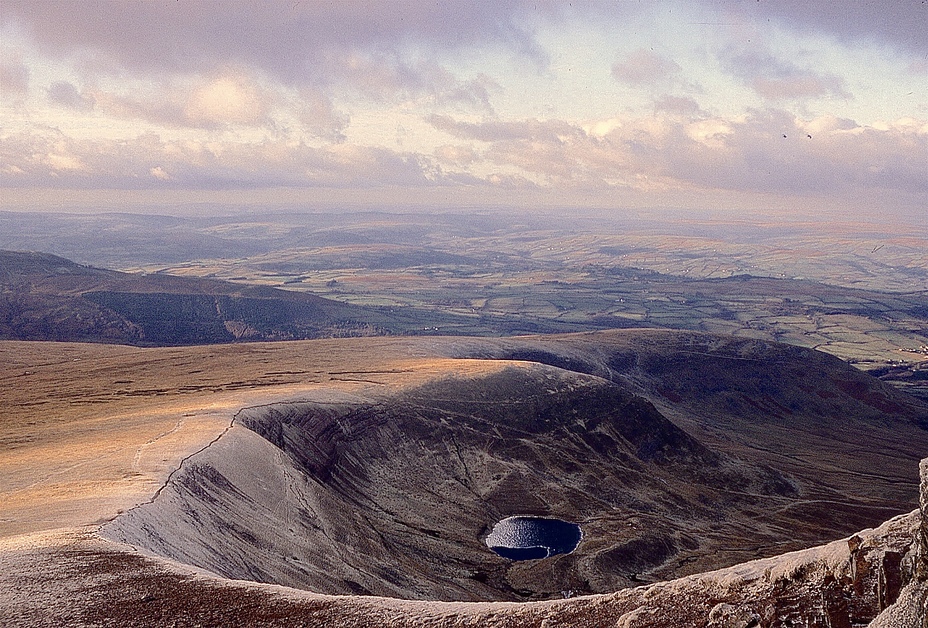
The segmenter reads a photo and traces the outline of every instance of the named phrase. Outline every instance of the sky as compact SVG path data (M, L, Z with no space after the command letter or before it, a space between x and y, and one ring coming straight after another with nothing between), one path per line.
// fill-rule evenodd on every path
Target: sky
M573 207L612 212L651 207L807 216L829 211L879 221L928 221L928 1L922 0L691 0L687 2L476 0L453 2L429 0L145 0L1 0L0 5L0 208L206 202L319 206Z

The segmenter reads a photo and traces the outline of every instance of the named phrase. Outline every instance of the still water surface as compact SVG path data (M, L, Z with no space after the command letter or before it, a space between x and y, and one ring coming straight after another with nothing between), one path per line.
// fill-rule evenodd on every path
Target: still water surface
M535 560L558 554L569 553L576 549L582 537L582 532L579 525L558 519L527 516L513 516L502 520L496 524L486 539L486 545L497 554L512 560Z

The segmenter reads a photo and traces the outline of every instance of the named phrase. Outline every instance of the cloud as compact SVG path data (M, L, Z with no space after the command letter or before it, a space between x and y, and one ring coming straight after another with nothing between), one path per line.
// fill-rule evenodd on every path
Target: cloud
M476 162L480 159L479 155L472 145L460 145L446 144L435 149L434 154L437 160L444 164L465 168Z
M15 57L11 56L0 59L0 97L4 100L10 100L12 96L21 97L28 93L29 85L30 71L20 57Z
M293 188L393 189L435 187L466 188L545 189L560 195L602 193L611 189L686 196L694 190L776 195L783 199L803 195L852 201L878 192L909 200L928 196L928 182L924 175L924 155L928 153L928 122L909 119L866 127L846 118L823 116L806 120L779 109L762 109L729 119L695 113L674 117L621 117L580 125L560 120L462 122L446 116L435 116L430 121L453 138L427 155L343 143L316 147L288 138L248 142L215 139L166 139L148 133L129 140L74 139L50 127L0 136L0 166L5 186L27 188L194 190ZM518 194L509 199L518 204Z
M527 15L557 13L556 2L477 0L469 2L434 2L430 0L340 0L336 2L295 2L291 0L268 0L264 2L203 0L195 2L156 0L141 3L115 0L87 0L77 3L42 3L38 5L29 0L3 0L1 19L28 32L46 54L63 58L78 50L97 58L97 62L139 74L209 72L219 65L235 64L253 67L288 84L307 84L330 78L322 75L327 58L353 52L372 54L393 52L411 43L433 49L451 49L485 44L503 46L542 65L545 55L525 25Z
M85 112L92 110L95 104L95 99L91 95L79 92L73 84L65 81L59 81L52 84L48 89L48 98L50 102L59 106L76 111Z
M924 36L925 26L928 21L928 4L922 0L896 0L884 2L869 0L761 0L745 2L730 0L696 0L695 8L713 12L704 17L742 28L747 25L765 29L772 24L794 33L832 38L851 48L869 45L892 49L904 56L923 57L928 51L928 38Z
M852 190L889 189L918 194L928 193L928 181L924 176L924 155L928 153L928 123L909 120L878 127L863 127L850 120L827 116L804 121L780 109L757 110L735 120L698 116L679 118L624 118L586 124L588 131L561 121L526 120L518 124L457 122L444 117L432 117L434 125L464 139L489 142L483 157L497 167L514 168L529 179L546 184L591 187L617 185L642 189L691 187L780 194L850 194Z
M288 140L243 143L209 140L165 140L154 134L141 135L131 141L69 138L54 128L11 134L0 138L0 172L4 172L4 185L10 187L55 187L85 189L145 189L167 187L181 189L263 188L272 187L337 187L422 186L435 184L441 175L432 162L420 156L371 147L336 145L320 148Z
M432 126L457 138L490 142L512 140L545 141L559 142L565 136L583 133L577 127L567 122L556 120L541 121L536 119L531 119L520 121L506 121L492 120L475 123L455 120L449 115L433 114L425 118Z
M827 34L850 46L859 45L862 41L891 46L906 53L921 55L928 52L928 39L925 35L925 26L928 22L928 4L920 0L898 0L890 2L863 2L856 0L779 0L743 4L743 11L757 11L755 18L759 24L769 17L775 19L790 30L811 33Z
M674 115L684 115L693 116L703 113L697 101L690 97L683 97L666 94L655 99L654 104L655 112L664 113Z
M337 143L345 140L344 132L350 121L350 117L346 113L339 111L334 107L332 102L321 90L306 88L300 92L293 106L297 112L297 117L303 131L313 136Z
M623 61L615 63L612 67L612 76L618 80L634 86L646 86L665 81L674 75L678 74L682 69L677 63L673 61L646 49L641 48L628 55Z
M493 110L490 101L490 92L499 89L499 85L484 73L470 80L461 81L446 69L433 61L423 60L412 62L404 60L393 54L364 54L355 52L327 59L327 75L338 78L339 84L355 91L376 102L383 102L418 100L420 104L461 105L480 111L488 112Z
M268 121L269 97L252 82L241 76L220 76L197 88L190 93L184 109L186 119L196 125L213 126L232 124L258 126Z
M153 178L163 181L169 181L173 179L168 172L164 170L161 166L157 166L150 168L149 173Z
M418 106L452 107L492 113L491 94L501 88L486 73L460 78L433 53L482 46L500 46L537 67L547 62L523 16L533 13L556 14L555 2L497 2L437 3L425 0L310 2L271 0L264 2L201 0L196 2L103 0L35 5L21 0L4 0L0 5L1 26L48 59L60 62L97 87L92 96L113 115L147 120L157 124L213 128L229 125L266 126L271 103L269 85L287 91L321 94L324 101L336 94L365 98L376 104L409 102ZM326 125L306 124L308 132L337 141L343 138L349 116L333 110ZM93 104L58 86L52 101L77 110ZM130 85L137 82L143 93L113 88L114 84ZM159 86L161 94L146 93L145 85Z
M731 74L749 86L762 97L768 100L802 100L827 97L847 99L851 97L845 88L844 80L837 75L817 72L813 70L800 67L790 62L778 59L763 49L753 48L749 50L735 52L730 50L722 55L721 60L724 68Z
M299 90L287 90L278 85L264 86L244 71L237 69L218 73L209 78L186 81L166 81L117 92L98 89L88 92L85 96L94 102L97 110L116 120L140 120L162 128L184 128L214 130L228 130L240 127L261 128L276 133L286 132L289 127L296 127L302 135L337 143L345 140L345 131L350 121L348 114L337 109L324 91L314 87L306 87Z
M97 89L81 95L82 99L90 101L100 111L115 119L138 119L157 125L175 128L220 129L237 126L273 128L272 110L278 97L274 92L261 86L244 71L226 70L210 77L187 82L169 81L144 85L137 89L127 89L121 93ZM74 99L71 89L61 87L59 97L65 102Z
M1 0L0 33L9 51L0 56L0 87L10 122L0 133L3 185L165 189L348 186L456 186L559 190L726 190L782 194L853 194L853 190L888 189L924 195L924 123L871 123L882 115L924 117L925 110L912 94L884 108L886 88L910 93L925 70L922 4L807 0L744 2L710 0L664 5L597 0L572 4L555 0L476 0L468 3L427 0L269 0L259 3L248 0L35 2L31 0ZM879 68L909 68L905 85L891 71L869 82L861 71L842 79L839 63L861 56L834 45L836 39L857 48L879 43ZM833 64L824 70L802 56L779 57L762 43L769 39L787 49L802 49ZM568 78L546 70L547 54L579 70ZM76 114L92 110L102 139L88 140L90 119ZM42 125L43 115L52 116L61 133ZM612 59L617 40L632 51ZM687 81L696 78L716 91L712 94ZM677 42L681 27L694 38ZM548 110L552 118L529 117Z

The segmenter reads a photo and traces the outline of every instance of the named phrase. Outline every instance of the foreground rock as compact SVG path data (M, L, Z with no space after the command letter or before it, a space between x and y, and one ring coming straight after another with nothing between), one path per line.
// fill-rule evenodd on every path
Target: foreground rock
M870 624L870 628L928 628L928 457L920 462L920 520L912 548L905 556L901 576L906 585L902 590L897 601Z

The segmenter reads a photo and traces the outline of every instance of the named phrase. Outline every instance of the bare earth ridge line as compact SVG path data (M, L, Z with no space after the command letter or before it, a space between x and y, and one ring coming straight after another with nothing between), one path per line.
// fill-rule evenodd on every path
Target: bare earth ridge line
M170 430L165 431L139 446L136 451L133 461L132 468L134 469L138 469L140 461L143 451L160 440L178 431L184 424L184 418L182 415Z
M203 452L215 443L233 427L235 420L239 413L247 408L242 408L236 412L229 421L229 425L224 428L221 433L216 436L208 443L198 450L189 454L181 459L162 484L152 495L149 499L136 505L117 515L117 517L125 513L133 511L142 506L151 504L158 498L163 490L170 484L176 473L180 471L184 464L193 457Z

